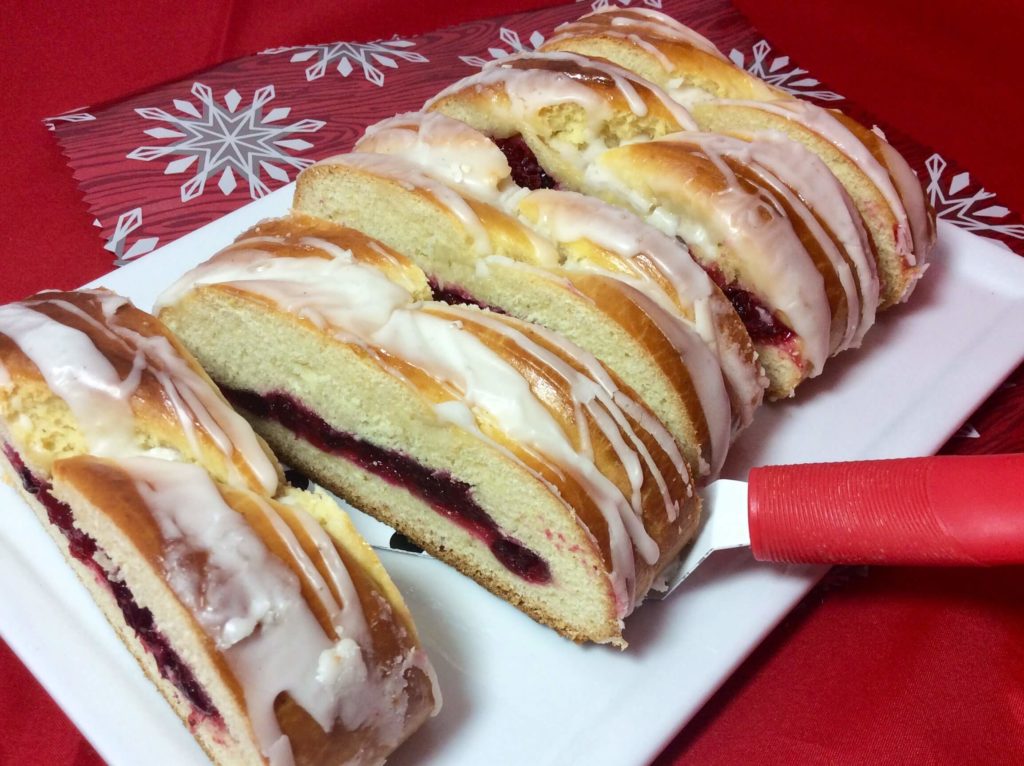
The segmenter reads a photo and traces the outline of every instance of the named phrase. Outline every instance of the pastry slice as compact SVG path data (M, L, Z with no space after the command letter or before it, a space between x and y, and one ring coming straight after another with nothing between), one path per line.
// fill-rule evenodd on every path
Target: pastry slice
M888 308L907 299L924 271L935 240L934 212L927 203L920 182L903 157L886 142L878 130L869 130L840 112L793 99L775 101L710 101L694 107L694 116L703 129L746 136L770 135L787 137L803 146L822 160L842 184L859 211L872 242L880 285L880 308Z
M524 53L491 62L481 72L454 83L425 104L424 110L436 111L462 121L495 139L509 156L515 180L522 186L553 188L559 178L578 179L590 161L602 151L625 142L648 139L697 126L687 112L655 84L609 62L560 52L548 53Z
M379 764L440 705L434 673L420 645L410 615L379 561L331 500L294 489L276 501L251 491L219 485L197 465L143 457L114 459L83 455L55 461L51 485L26 473L21 486L82 581L139 664L216 764Z
M802 205L782 180L747 155L744 142L710 134L682 133L664 139L622 146L605 152L592 164L584 180L583 191L632 210L667 235L679 237L726 294L746 326L770 382L769 395L775 398L791 396L798 383L821 372L828 355L837 348L832 319L846 318L835 311L846 304L830 302L829 288L841 285L834 262L823 249L824 241L799 230L807 219L796 211ZM841 286L831 297L843 296Z
M704 352L703 347L686 354L690 331L634 286L601 273L563 269L557 247L501 209L455 190L404 158L358 152L329 158L303 172L297 182L294 205L297 211L358 229L409 257L431 277L434 298L452 303L470 303L537 323L562 334L598 358L644 400L676 437L694 471L706 475L719 460L713 455L712 434L728 428L729 416L702 406L700 381L690 370L685 358ZM714 360L704 353L701 360L714 365ZM718 387L725 405L724 389L719 378ZM722 458L726 447L719 443Z
M556 27L553 34L540 49L552 52L567 52L610 61L660 86L680 103L688 105L711 98L771 99L786 97L786 93L745 72L726 58L710 40L666 14L647 8L623 8L615 6L596 11Z
M869 130L846 115L790 96L729 62L711 43L664 14L646 9L615 9L594 13L558 28L554 37L546 43L543 49L602 57L661 86L671 96L685 106L701 129L748 138L754 136L786 137L819 157L840 181L862 217L877 261L882 309L906 299L922 273L935 238L934 213L927 204L920 183L904 158L887 143L879 130Z
M634 287L689 330L677 343L695 384L710 431L711 451L711 475L716 475L731 437L748 424L763 395L765 382L745 328L722 293L696 263L682 243L657 231L626 210L573 192L550 189L529 190L515 184L508 161L496 143L468 125L437 113L410 113L390 118L370 127L356 146L357 150L397 156L412 162L424 173L457 189L460 193L495 205L549 240L557 248L560 271L571 276L587 272L612 278ZM671 332L672 322L661 322ZM721 395L724 382L728 401Z
M231 407L196 362L161 322L108 291L48 292L0 308L0 430L5 478L20 491L139 663L216 763L380 763L441 701L405 606L377 561L338 507L324 498L285 487L267 445Z
M48 480L54 460L85 453L109 457L151 455L200 463L221 482L271 495L278 491L281 474L277 461L251 427L230 406L193 358L158 319L134 307L128 300L103 289L71 292L44 292L20 302L0 306L0 442L9 462L17 461L35 476Z
M427 293L424 274L409 261L389 274L374 265L382 246L371 241L348 248L314 246L301 255L280 246L288 237L267 236L234 245L185 276L161 300L161 315L281 456L322 484L390 525L540 621L574 639L623 644L622 621L642 599L662 567L678 552L695 530L699 506L684 459L670 433L640 401L590 355L554 333L491 311L420 300Z

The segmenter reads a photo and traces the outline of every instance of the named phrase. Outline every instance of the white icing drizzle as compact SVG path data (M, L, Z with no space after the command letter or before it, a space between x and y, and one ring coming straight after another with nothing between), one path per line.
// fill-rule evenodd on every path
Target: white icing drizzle
M395 309L413 301L409 292L390 280L378 269L352 260L350 252L341 258L335 258L332 249L322 250L324 257L280 257L258 247L260 243L246 239L187 273L158 298L157 305L162 307L175 304L190 291L203 285L226 284L271 299L284 310L310 322L319 329L345 328L355 337L362 337L385 322Z
M639 218L623 209L576 192L540 189L530 192L519 200L518 207L535 206L540 216L534 223L542 232L558 242L567 243L579 240L587 240L619 256L627 263L641 254L647 256L670 281L679 300L686 305L708 301L713 293L712 283L706 273L692 259L683 245L642 222ZM638 276L643 273L635 269Z
M564 234L571 226L573 234L567 241L587 237L582 227L595 225L607 233L606 239L612 241L619 251L633 247L625 258L640 254L644 245L634 237L630 245L622 246L625 223L634 222L641 238L645 229L657 239L649 250L680 251L678 243L643 225L640 220L616 207L594 202L605 209L585 209L589 200L582 195L546 190L527 192L514 186L507 162L495 144L473 128L443 115L433 114L414 114L397 117L375 126L361 145L410 159L432 177L458 185L469 192L499 203L504 199L528 200L535 194L547 194L555 207L559 199L565 199L568 210L558 217ZM706 354L700 357L702 365L710 362L717 384L703 370L693 376L699 399L703 393L712 432L715 472L720 468L729 444L731 415L718 364ZM711 299L712 285L702 269L691 261L677 264L676 271L688 271L687 277L676 280L681 299L688 304ZM686 330L670 313L657 309L645 312L657 323L676 350L682 352ZM450 159L459 141L466 142L473 154L483 159L483 167L478 177L473 162L453 164ZM564 283L549 272L501 257L492 256L479 264L482 272L496 258L507 266L518 267L555 282ZM551 226L538 225L519 216L551 239ZM666 298L670 311L678 314L678 307ZM621 283L617 275L600 272ZM696 360L695 352L690 352L690 364ZM585 220L578 220L581 213L590 214ZM705 464L704 474L711 470L710 464ZM606 223L606 219L613 219L620 224ZM682 260L676 254L669 262ZM724 421L716 419L724 411ZM643 278L638 270L634 275Z
M747 425L763 394L763 384L756 368L743 359L743 350L721 338L711 300L723 301L705 272L693 260L685 246L672 237L668 237L621 208L573 192L550 190L529 191L515 185L505 155L489 138L468 125L439 113L410 113L385 120L368 130L358 148L400 156L417 164L423 172L487 203L497 205L549 239L563 244L584 238L619 256L632 270L632 275L603 273L650 294L661 306L696 330L716 355L725 370L729 383L736 393L737 428ZM643 253L674 287L674 296L668 296L654 279L630 262ZM714 414L721 410L719 402L706 402ZM525 206L535 207L539 216L523 214ZM598 270L586 264L569 264L565 267ZM480 271L486 271L486 261L479 261ZM705 390L709 393L714 386L709 383Z
M339 721L351 732L370 722L379 727L382 740L393 746L400 736L405 714L403 705L393 706L391 696L404 690L403 671L417 659L410 653L400 667L386 669L392 680L381 679L372 665L373 651L363 609L338 554L323 556L333 582L342 583L343 604L339 604L283 519L265 499L249 494L299 567L300 576L273 553L251 525L227 503L209 476L198 466L141 458L122 461L160 530L164 546L162 562L168 584L222 653L240 685L257 742L272 766L286 766L294 762L291 746L274 713L274 701L285 691L327 732ZM300 577L308 581L331 620L335 636L326 633L300 589ZM302 524L321 553L335 549L332 540L310 519ZM196 553L205 555L205 565L200 569L193 564Z
M646 283L629 286L632 299L662 330L682 359L691 377L708 429L710 445L710 462L706 467L708 479L717 477L725 461L731 441L732 431L732 409L724 375L724 370L713 348L689 325L679 318L678 313L668 310L645 292Z
M585 191L610 194L628 204L651 224L671 235L680 237L704 259L716 260L719 242L728 245L743 281L760 295L771 309L783 312L789 326L803 341L803 355L812 376L820 373L829 351L830 311L822 278L785 217L765 195L747 192L724 160L713 151L695 150L680 144L679 151L698 152L719 171L725 187L714 194L713 216L700 221L682 217L672 209L671 195L657 190L658 185L672 186L672 179L649 178L655 186L649 194L641 193L626 171L614 169L610 160L618 150L610 150L588 169L584 182ZM626 151L643 151L643 147L664 141L630 145ZM673 192L687 193L685 185L674 187Z
M659 63L663 70L670 73L673 71L673 65L671 61L665 53L653 43L631 31L621 31L613 29L609 29L604 33L610 36L628 40L633 45L642 49ZM678 103L679 100L669 91L669 92Z
M615 7L609 7L584 16L577 22L570 22L556 29L556 33L563 27L570 27L575 24L586 25L588 20L608 14L615 14L610 23L611 27L635 27L655 36L687 44L724 61L729 61L710 40L670 16L651 9L641 8L624 9Z
M441 182L455 188L462 194L490 204L510 213L514 213L516 200L530 191L516 185L506 157L493 140L465 123L438 112L420 112L400 115L372 126L357 144L359 150L395 156L414 163L421 171Z
M332 258L336 261L343 262L347 261L350 262L354 259L352 252L330 241L317 237L307 235L299 238L299 244L308 247L325 251L331 254ZM284 238L272 238L266 238L276 240L284 244Z
M486 201L495 200L508 185L512 184L510 167L504 154L490 138L466 124L437 112L400 114L371 126L356 144L356 151L398 156L413 163L436 179L451 184L473 197Z
M320 165L339 165L352 168L397 181L409 190L421 190L429 193L461 221L471 239L474 250L479 254L488 255L492 250L490 238L485 228L476 214L463 198L453 190L425 174L415 165L398 157L380 154L362 153L350 153L331 157L316 163Z
M648 316L682 359L688 371L708 428L713 463L704 463L700 474L714 476L721 468L730 443L731 431L731 409L728 393L725 388L720 364L710 348L697 333L692 324L680 317L678 309L656 284L640 279L633 279L586 264L580 264L578 268L574 266L565 267L567 271L580 271L605 277L615 285L623 297ZM549 271L499 256L492 256L488 262L499 261L507 268L519 269L562 285L567 289L573 289L571 281ZM647 294L648 287L660 293L665 306ZM707 460L707 454L701 454L701 461Z
M92 452L101 456L127 455L137 451L134 433L134 417L128 400L131 390L108 359L98 350L87 334L50 318L24 304L0 305L0 332L12 339L39 370L50 389L67 404L86 437Z
M197 426L206 433L225 457L233 482L246 488L249 484L231 458L239 454L268 495L276 491L278 480L277 468L246 421L237 414L174 348L164 335L146 336L117 321L116 311L129 302L120 296L100 291L81 291L99 304L106 321L101 322L68 300L60 299L58 294L39 300L69 313L84 321L93 331L118 343L133 359L132 369L123 380L88 334L64 324L24 304L13 304L0 308L0 324L0 331L12 338L36 366L53 392L67 403L83 432L93 454L118 458L154 452L142 448L137 437L131 399L145 372L152 376L162 388L193 451L201 453Z
M634 567L632 547L621 514L630 506L616 486L601 474L588 456L576 450L555 418L536 397L523 376L459 323L460 312L443 309L454 321L420 311L399 311L370 338L375 344L457 387L463 400L472 408L479 408L494 418L503 432L529 449L560 466L584 486L608 519L612 558L612 579L621 608L633 602L632 583ZM649 552L653 541L645 534L637 542Z
M895 186L887 168L878 161L867 147L847 128L827 110L810 103L793 99L768 102L737 100L723 100L717 103L760 109L792 121L819 135L834 146L854 164L876 187L896 219L895 246L897 254L910 266L916 265L915 244L906 206Z
M751 136L740 136L751 143L755 160L796 192L805 205L824 221L849 259L857 284L860 307L859 319L847 347L859 346L866 332L874 324L879 300L879 284L875 260L871 252L869 240L858 211L843 187L821 159L801 144L787 138L784 134L770 132L759 135L756 139Z
M556 28L555 34L545 45L544 50L555 49L563 42L590 35L624 40L641 49L656 62L665 75L656 82L674 101L686 108L691 108L694 104L714 98L713 94L687 82L687 71L679 67L663 49L664 42L681 43L732 65L709 40L665 15L654 12L646 18L640 13L641 9L630 10L612 8L598 11L573 22L567 22ZM601 18L608 13L616 14L614 18L607 20Z
M675 472L681 476L687 486L688 496L692 494L688 470L675 440L661 421L642 405L629 397L616 386L609 373L595 357L552 330L506 317L497 320L495 314L487 313L485 321L494 324L500 322L511 327L504 330L505 334L525 338L515 327L529 327L549 344L559 348L565 355L583 366L585 375L576 381L582 381L585 389L589 389L588 379L596 383L600 390L611 395L612 400L621 412L628 414L646 432L652 436L671 461ZM649 453L635 437L631 428L615 408L605 406L614 419L636 445L641 454L650 463ZM569 365L531 341L527 341L532 349L538 350L555 364L561 364L566 374L581 375ZM676 500L664 494L664 485L659 484L663 489L663 496L669 521L677 519L678 509ZM465 307L451 307L465 311L474 311ZM650 468L653 473L658 473L651 463Z
M569 383L575 401L579 403L608 440L627 472L632 490L632 500L626 498L617 487L599 472L592 460L577 452L565 439L549 442L543 453L551 455L581 483L595 500L608 525L612 562L611 578L620 604L629 604L629 612L636 601L632 548L636 548L648 565L655 565L660 553L657 545L644 529L640 499L645 465L661 491L668 518L673 521L678 515L678 502L669 494L665 479L657 468L649 452L623 416L627 412L646 431L651 434L673 462L675 470L689 483L684 461L673 438L659 421L619 390L597 360L557 334L536 326L529 327L548 342L566 350L569 356L583 365L585 373L581 373L559 356L532 341L516 328L517 320L455 306L438 306L434 310L445 315L481 324L511 340L522 350L547 365ZM465 375L457 357L450 357L449 375L461 377ZM460 381L460 388L485 390L479 379ZM578 411L576 422L582 436L587 431L587 419ZM466 399L472 404L476 395L470 393Z
M388 155L357 154L340 156L328 161L348 165L347 158L355 156L368 172L397 181L405 186L414 188L433 197L437 203L450 210L465 229L467 234L475 243L474 251L477 256L486 256L495 252L486 227L467 200L445 183L443 178L439 178L429 171L429 166L416 164L400 154ZM545 265L556 265L559 260L558 253L552 245L527 227L521 225L514 219L510 218L505 222L511 227L516 227L520 235L529 242L530 254L534 262ZM375 157L384 161L380 163L363 161L363 157ZM425 153L425 146L419 153Z
M623 9L609 8L583 17L576 21L563 23L555 29L555 33L545 46L556 46L562 41L589 34L626 40L642 48L659 62L662 68L669 74L679 69L657 45L658 39L680 43L727 62L726 58L711 41L689 28L662 14L658 14L647 19L623 13ZM616 17L607 22L598 18L608 13L616 13ZM664 19L672 24L662 23Z
M802 163L810 157L809 165L817 158L795 142L786 142L753 140L748 142L718 134L699 133L695 134L680 134L673 138L702 147L704 151L733 159L743 164L756 174L761 181L787 203L807 228L828 260L844 291L848 307L845 327L833 327L834 339L831 350L835 352L848 348L853 341L860 323L861 311L860 298L852 270L835 244L803 200L804 195L819 199L821 208L825 211L832 202L833 214L839 206L844 214L849 214L841 198L830 200L827 195L828 187L818 188L814 186L815 175L802 172Z
M903 202L910 223L914 247L915 265L923 267L935 243L935 234L933 222L929 218L924 192L919 179L903 156L898 152L882 137L878 147L885 158L885 165ZM903 298L909 297L909 292Z
M613 550L612 580L623 616L631 610L635 602L633 545L652 565L658 556L657 546L644 529L637 513L615 485L600 473L587 453L585 434L580 437L585 447L578 452L561 426L533 392L525 378L461 324L460 317L480 323L492 316L484 312L461 314L459 309L429 302L431 309L453 315L452 321L422 310L410 297L371 269L347 262L335 267L327 266L328 258L283 259L255 249L222 253L184 278L163 301L169 302L188 291L187 282L195 278L203 284L225 283L270 298L288 310L300 294L302 315L317 326L330 329L345 342L360 342L401 358L458 389L469 408L482 410L507 435L576 478L596 501L608 518ZM572 370L580 428L585 423L581 408L598 400L615 421L618 410L625 410L653 434L686 477L685 468L674 441L654 418L634 404L620 401L621 393L609 394L607 388ZM620 456L633 481L639 480L640 457L617 435ZM353 320L364 306L377 308ZM542 361L554 363L555 356L545 352ZM573 358L587 358L583 351L573 351ZM347 285L341 292L333 286L340 281ZM278 268L274 261L292 261Z
M435 104L454 94L473 88L499 83L503 85L509 98L511 108L518 119L528 123L545 107L561 103L575 103L583 107L590 123L591 132L597 134L599 125L612 117L610 106L602 94L591 85L572 77L573 72L594 72L609 78L635 115L643 117L649 112L643 92L652 94L674 118L681 129L696 129L696 125L689 113L659 87L622 68L607 62L563 52L525 52L491 62L476 74L456 82L425 103L424 109L429 110ZM557 61L563 65L563 71L540 68L514 68L511 64L520 61Z

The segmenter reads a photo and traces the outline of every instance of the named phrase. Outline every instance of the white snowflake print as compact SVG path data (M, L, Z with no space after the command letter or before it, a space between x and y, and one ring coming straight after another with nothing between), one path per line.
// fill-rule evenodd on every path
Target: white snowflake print
M317 80L325 75L329 66L336 62L336 70L344 77L348 77L354 69L353 62L360 65L366 80L378 86L384 86L385 74L378 66L393 69L398 67L398 60L423 64L429 60L421 54L407 49L415 46L414 42L396 38L391 40L362 43L339 42L319 45L282 47L261 52L264 56L294 51L289 61L293 63L315 60L305 71L307 81Z
M822 101L834 101L843 100L843 96L832 91L816 88L821 82L812 77L805 77L807 70L795 66L787 69L790 65L789 56L779 56L768 61L771 48L767 41L761 40L752 47L752 59L748 63L745 55L737 49L730 51L729 58L733 63L760 78L769 84L789 93Z
M155 247L159 239L158 237L141 238L136 241L126 250L125 249L129 235L142 225L142 207L138 207L119 215L114 231L103 247L115 255L114 266L122 266L134 259L152 251Z
M627 7L632 4L632 0L619 0L616 2L613 0L594 0L591 5L592 11L598 11L619 5ZM662 0L644 0L635 4L642 5L655 9L662 9ZM575 0L578 2L583 2L586 0Z
M45 118L41 121L47 126L48 131L55 131L57 122L83 122L96 120L95 116L87 112L88 107L85 106L81 107L77 107L55 116Z
M500 59L514 54L538 49L545 41L544 36L538 31L532 32L528 39L529 48L522 42L516 31L502 27L499 32L499 39L512 50L496 47L489 48L488 52L494 60ZM487 64L488 60L478 56L459 56L461 61L470 66L482 67Z
M1017 239L1024 239L1024 224L997 223L994 219L1004 218L1010 213L1009 209L1001 205L979 204L993 199L995 195L981 188L970 189L971 184L969 172L964 171L952 176L947 182L942 178L948 164L940 154L933 154L926 161L928 176L927 195L939 218L948 220L960 228L984 235L998 234Z
M192 169L193 178L181 186L181 198L184 203L203 194L208 179L220 175L217 185L223 194L229 195L237 188L239 175L248 182L250 197L254 199L267 195L269 188L260 177L262 173L283 184L291 180L286 165L298 171L312 164L312 160L290 156L289 152L307 150L314 145L295 135L315 132L327 124L321 120L306 119L288 124L276 124L288 117L291 110L287 107L276 107L265 113L263 107L275 98L274 86L268 85L255 91L251 105L241 109L242 97L234 88L224 95L223 106L216 101L211 88L199 82L193 84L191 92L200 102L199 106L187 100L174 99L174 106L183 116L174 115L160 108L143 108L134 110L145 119L165 122L169 126L148 129L144 133L156 139L172 139L171 143L160 146L142 146L129 153L127 158L149 161L178 156L167 164L164 174L180 174Z
M971 439L980 438L981 435L973 425L969 423L964 423L954 435L954 438L964 438Z

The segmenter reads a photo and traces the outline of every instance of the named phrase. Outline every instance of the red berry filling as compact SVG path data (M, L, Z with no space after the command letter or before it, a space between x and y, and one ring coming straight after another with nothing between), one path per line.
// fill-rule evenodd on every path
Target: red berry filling
M50 484L36 476L26 467L20 456L8 443L3 446L4 454L18 473L25 490L34 495L45 508L50 522L59 529L67 540L71 555L94 572L111 590L126 622L135 632L143 646L154 658L162 677L179 689L194 709L189 718L190 725L195 726L207 718L223 726L223 722L218 711L191 671L170 645L165 636L156 628L151 611L138 605L126 584L111 577L95 559L95 554L101 551L93 538L75 526L71 508L50 494Z
M443 284L434 276L429 276L428 281L431 290L433 299L451 305L473 305L496 313L505 314L506 312L500 308L486 303L476 298L462 287L451 284Z
M405 489L429 505L437 512L464 528L487 545L497 560L512 573L533 584L546 584L552 580L548 564L540 556L506 534L475 500L471 485L453 478L448 472L427 467L405 454L376 446L356 436L337 430L289 394L278 391L261 394L222 387L223 392L232 403L259 417L275 421L319 449L347 460L391 484Z
M736 311L754 343L766 345L782 345L792 340L795 336L792 330L775 316L754 294L739 286L736 282L726 283L724 276L716 267L701 263L701 265L712 279L721 289Z
M723 291L736 310L754 343L770 345L782 345L794 337L793 331L781 322L750 292L733 283L723 287Z
M540 189L553 189L558 188L557 182L544 169L540 164L536 156L520 134L506 138L493 140L505 155L510 165L514 182L519 186L533 190Z

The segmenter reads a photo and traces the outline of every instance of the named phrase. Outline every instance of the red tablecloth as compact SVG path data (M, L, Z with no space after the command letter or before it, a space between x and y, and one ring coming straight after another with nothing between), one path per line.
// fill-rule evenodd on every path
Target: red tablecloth
M1024 763L1024 567L986 571L847 570L814 591L666 750L660 764L793 763ZM550 0L489 0L459 7L434 2L308 2L301 10L281 0L241 3L184 0L174 3L88 2L75 5L37 1L5 14L2 73L8 101L4 110L3 259L0 301L18 298L43 287L72 287L97 275L94 255L102 246L60 152L40 120L80 106L100 104L232 58L277 45L413 34L459 21L550 4ZM764 35L815 75L879 117L954 158L1010 208L1024 210L1020 137L1024 114L1017 73L1024 7L1002 0L944 0L922 8L912 3L760 0L736 0ZM1 643L0 764L97 764L99 759ZM970 422L980 438L954 438L946 451L1024 451L1024 384L1002 388Z

